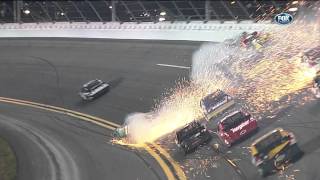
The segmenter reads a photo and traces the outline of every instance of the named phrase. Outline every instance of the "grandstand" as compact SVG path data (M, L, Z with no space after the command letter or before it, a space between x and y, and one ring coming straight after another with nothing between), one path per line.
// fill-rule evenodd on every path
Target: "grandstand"
M108 22L112 21L123 22L152 22L156 23L160 21L184 21L188 22L193 21L201 21L206 22L215 20L222 22L230 20L238 21L249 20L257 21L266 20L271 20L275 14L286 11L290 11L294 15L298 13L299 9L303 6L308 6L311 2L277 0L261 1L253 0L255 1L217 0L213 1L205 0L201 0L187 1L183 0L167 1L158 0L138 1L107 0L93 1L86 0L82 1L32 1L22 0L20 1L4 1L0 2L0 23L22 23L35 22L39 23L44 22L88 22Z

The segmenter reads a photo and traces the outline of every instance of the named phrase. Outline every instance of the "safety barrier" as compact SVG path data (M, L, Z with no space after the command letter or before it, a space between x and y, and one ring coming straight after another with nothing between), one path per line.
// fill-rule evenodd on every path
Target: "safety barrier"
M239 23L234 21L227 21L223 23L215 21L209 21L205 23L201 21L181 22L183 21L173 22L168 22L164 21L164 22L155 23L151 22L136 23L130 22L123 23L115 22L109 22L105 23L95 22L88 23L84 22L68 23L70 22L44 23L21 23L23 24L14 23L0 24L0 37L62 37L85 38L100 38L123 39L148 39L171 40L209 41L219 42L232 37L244 31L259 31L274 26L269 22L254 23L251 21L243 21Z

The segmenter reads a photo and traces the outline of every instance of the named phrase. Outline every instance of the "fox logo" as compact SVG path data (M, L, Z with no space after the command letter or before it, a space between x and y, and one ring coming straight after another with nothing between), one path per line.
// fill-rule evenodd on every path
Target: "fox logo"
M293 16L291 14L285 13L281 13L277 15L276 15L274 19L276 23L277 22L278 24L285 25L291 23L293 20Z

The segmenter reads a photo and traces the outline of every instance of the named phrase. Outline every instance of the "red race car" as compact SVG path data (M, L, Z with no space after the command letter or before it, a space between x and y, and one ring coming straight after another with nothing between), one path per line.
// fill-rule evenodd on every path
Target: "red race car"
M242 111L236 111L232 113L231 113L218 122L218 135L221 140L229 147L241 138L244 137L258 128L256 119L252 118L250 114Z

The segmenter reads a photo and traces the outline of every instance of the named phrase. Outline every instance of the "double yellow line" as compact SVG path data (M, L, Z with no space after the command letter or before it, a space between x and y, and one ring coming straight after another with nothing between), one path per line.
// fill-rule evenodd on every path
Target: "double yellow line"
M93 123L100 126L114 131L117 127L121 126L117 124L98 117L93 116L75 111L59 107L28 101L22 100L3 97L0 97L0 102L3 102L18 105L31 107L57 113L66 115L70 116L89 122ZM174 161L167 151L160 146L156 144L145 144L144 149L157 161L167 177L167 179L172 180L176 179L181 180L186 180L186 177L183 171L176 161Z

